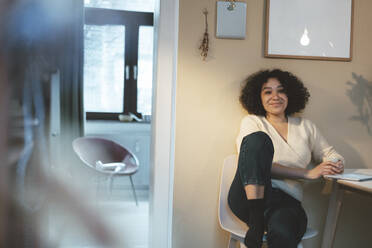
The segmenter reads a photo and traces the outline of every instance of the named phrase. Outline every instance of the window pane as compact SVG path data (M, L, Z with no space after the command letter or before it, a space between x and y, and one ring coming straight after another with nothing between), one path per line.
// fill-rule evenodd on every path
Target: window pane
M124 54L125 26L108 26L86 25L84 27L84 75L84 106L86 112L123 112L124 86Z
M138 91L137 102L137 111L145 115L151 115L152 91L153 64L153 26L140 26L139 31L138 59L138 76L137 87Z
M94 7L112 9L143 12L154 12L155 4L155 0L102 0L84 0L85 6L88 7Z

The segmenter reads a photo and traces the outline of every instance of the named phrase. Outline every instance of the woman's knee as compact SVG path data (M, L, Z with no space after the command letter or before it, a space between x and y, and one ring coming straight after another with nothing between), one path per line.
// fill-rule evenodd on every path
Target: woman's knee
M260 132L255 132L244 137L241 146L239 156L239 166L246 166L253 167L257 166L261 168L265 167L269 167L271 171L272 160L274 152L274 148L270 137L266 133L259 131Z
M270 139L269 135L264 132L260 131L258 131L250 134L244 137L241 144L240 148L240 152L243 152L248 150L253 151L251 150L257 151L261 151L263 150L269 153L273 153L275 151L274 150L271 138Z
M251 184L256 184L263 185L267 183L270 179L272 161L274 150L271 139L266 133L262 132L255 132L244 137L241 147L238 163L238 168L241 178L241 180L244 185Z

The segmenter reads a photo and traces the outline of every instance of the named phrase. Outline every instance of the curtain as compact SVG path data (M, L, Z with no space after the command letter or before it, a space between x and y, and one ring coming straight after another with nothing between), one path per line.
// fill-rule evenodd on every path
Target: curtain
M0 247L42 247L40 237L36 225L38 216L44 214L47 197L45 188L50 188L48 175L49 163L45 161L48 156L47 142L48 128L48 95L49 91L48 76L57 69L60 73L60 140L65 159L59 164L72 164L73 153L71 143L74 138L82 135L84 118L83 109L82 75L83 57L83 0L5 0L0 5L0 66L0 86L2 99L0 136L7 135L0 144L0 155L3 161L1 165L0 206Z
M83 107L83 35L84 15L83 17L84 5L83 0L67 0L65 3L71 12L70 15L71 21L67 23L63 33L64 39L62 42L63 46L58 66L60 73L60 114L61 125L60 136L61 146L63 149L63 159L59 165L66 165L70 168L66 168L71 172L75 169L74 165L78 164L77 158L74 155L72 148L72 141L76 138L82 136L84 133L84 121L85 119Z

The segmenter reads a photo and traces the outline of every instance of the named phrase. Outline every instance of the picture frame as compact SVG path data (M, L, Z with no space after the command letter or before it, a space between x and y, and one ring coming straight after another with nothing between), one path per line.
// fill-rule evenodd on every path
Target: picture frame
M354 0L315 0L309 1L287 0L266 0L266 24L264 56L268 58L282 58L305 59L321 60L348 61L352 60L353 13L354 5Z
M216 38L231 39L245 39L246 33L246 22L247 4L244 2L218 1L216 3L217 5L216 10L217 14L216 21Z

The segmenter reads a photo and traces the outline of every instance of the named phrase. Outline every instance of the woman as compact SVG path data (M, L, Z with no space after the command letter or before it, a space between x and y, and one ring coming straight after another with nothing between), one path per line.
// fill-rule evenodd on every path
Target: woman
M239 152L238 167L236 174L230 189L228 199L229 205L234 214L249 226L244 242L248 248L256 248L261 247L264 230L267 231L268 247L273 248L296 248L306 230L307 224L306 214L301 204L302 196L302 187L298 179L316 179L328 174L343 173L344 159L327 142L313 123L308 120L292 115L303 110L310 96L307 89L299 79L291 73L277 69L260 71L250 76L242 90L240 100L244 108L251 114L243 118L237 142ZM306 169L311 160L321 162L312 169Z

